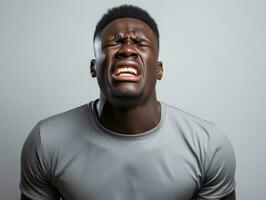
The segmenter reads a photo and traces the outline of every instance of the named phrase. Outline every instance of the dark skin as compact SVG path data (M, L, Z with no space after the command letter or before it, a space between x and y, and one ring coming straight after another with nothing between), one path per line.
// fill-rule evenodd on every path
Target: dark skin
M99 102L98 116L102 124L108 129L121 134L139 134L147 131L155 127L160 122L160 105L157 100L155 91L156 81L162 79L163 69L162 61L158 61L159 46L159 42L157 37L150 27L142 21L132 18L120 18L109 23L96 38L94 43L95 57L91 62L91 73L92 77L96 77L101 91ZM114 71L120 67L135 67L138 71L138 77L116 77ZM222 199L224 200L235 200L235 193L233 192ZM29 200L22 193L21 200Z
M124 134L136 134L145 132L153 128L159 123L160 117L160 105L157 101L155 88L156 80L161 78L163 70L162 66L162 62L158 61L158 54L159 46L157 37L147 24L139 20L131 18L122 18L110 22L96 39L94 45L96 60L92 62L91 70L96 76L101 90L100 99L99 117L102 124L109 129L116 132ZM132 66L137 66L140 74L140 78L134 81L130 80L115 80L112 76L112 70L117 67L122 66Z

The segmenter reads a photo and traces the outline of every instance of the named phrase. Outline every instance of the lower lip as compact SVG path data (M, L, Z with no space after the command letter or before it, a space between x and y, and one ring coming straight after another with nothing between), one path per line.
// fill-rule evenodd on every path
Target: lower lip
M134 82L138 82L141 78L141 76L140 75L136 76L122 76L124 75L120 76L116 76L115 74L112 74L112 76L113 80L118 81L123 81Z

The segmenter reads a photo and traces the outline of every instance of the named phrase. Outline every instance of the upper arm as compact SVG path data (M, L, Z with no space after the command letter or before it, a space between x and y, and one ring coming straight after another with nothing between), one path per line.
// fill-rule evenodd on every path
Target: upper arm
M42 143L40 135L40 124L37 124L32 131L24 143L21 155L21 168L20 189L22 194L20 199L59 199L59 194L56 188L52 185L47 162L47 158L43 150Z
M235 198L234 189L235 191L235 178L234 180L235 172L235 157L233 149L231 144L223 132L215 126L210 134L208 143L208 147L206 153L206 157L204 163L204 179L202 185L197 194L197 199L217 199L234 200Z
M21 200L32 200L28 198L28 197L21 193Z
M236 200L235 191L232 192L227 196L222 199L223 200Z

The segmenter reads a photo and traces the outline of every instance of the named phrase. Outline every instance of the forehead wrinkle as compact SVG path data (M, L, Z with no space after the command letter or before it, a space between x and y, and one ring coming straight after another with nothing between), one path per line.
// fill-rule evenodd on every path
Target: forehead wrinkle
M151 28L144 22L140 20L133 18L120 18L112 21L108 24L106 26L102 31L102 34L104 34L107 30L111 31L108 29L117 29L116 32L133 33L140 31L143 33L147 31L145 30L150 30L147 32L151 32L155 34ZM126 24L125 22L126 20ZM119 21L121 22L118 22Z

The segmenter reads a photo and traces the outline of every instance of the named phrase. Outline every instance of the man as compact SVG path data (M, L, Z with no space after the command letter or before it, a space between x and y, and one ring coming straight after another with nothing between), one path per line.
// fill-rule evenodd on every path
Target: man
M43 120L36 125L24 144L21 161L21 185L22 199L78 199L103 200L157 200L224 199L235 200L234 188L235 159L231 145L228 140L215 124L201 119L157 100L155 88L156 81L162 79L163 69L162 61L158 61L159 45L159 33L155 22L146 11L134 6L123 5L109 10L98 23L94 35L94 44L95 58L91 62L91 77L96 77L101 91L99 99L64 113Z

